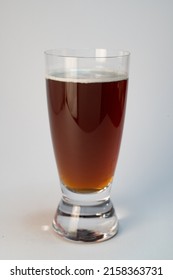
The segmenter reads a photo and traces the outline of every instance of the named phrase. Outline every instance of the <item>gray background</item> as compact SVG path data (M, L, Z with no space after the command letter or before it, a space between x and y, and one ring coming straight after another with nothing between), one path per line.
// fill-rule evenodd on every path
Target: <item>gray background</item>
M61 0L10 0L0 0L0 259L172 259L173 255L173 224L172 220L173 206L173 109L173 1L169 0L120 0ZM81 48L118 48L125 49L131 51L130 81L126 119L120 155L112 190L112 197L120 222L120 230L116 237L106 242L98 244L75 244L60 239L52 232L51 223L60 195L60 191L58 187L58 179L50 137L47 110L44 74L44 50L58 47Z

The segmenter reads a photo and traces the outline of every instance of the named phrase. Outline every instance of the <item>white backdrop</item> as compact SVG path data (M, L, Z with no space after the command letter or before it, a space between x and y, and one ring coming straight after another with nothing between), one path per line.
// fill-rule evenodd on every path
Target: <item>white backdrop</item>
M85 1L79 0L0 0L0 249L0 259L7 259L173 259L173 225L172 221L173 203L173 91L173 0L89 0ZM44 75L44 50L61 47L74 48L110 48L125 49L131 51L130 80L126 119L120 155L112 191L112 199L115 205L120 221L120 230L116 237L104 243L88 245L84 244L77 245L60 239L51 231L51 223L60 195L58 180L50 136L47 109Z

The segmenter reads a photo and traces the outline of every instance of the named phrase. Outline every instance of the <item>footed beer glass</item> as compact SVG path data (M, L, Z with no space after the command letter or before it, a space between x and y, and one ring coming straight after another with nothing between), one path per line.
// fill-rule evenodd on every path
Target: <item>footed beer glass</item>
M118 227L118 220L114 208L110 199L110 192L118 157L122 136L125 114L128 84L129 52L125 51L117 51L106 49L92 49L84 50L58 49L45 52L46 64L46 77L47 99L51 134L62 194L62 198L59 203L53 222L53 228L62 237L75 241L82 241L87 242L102 241L111 238L117 233Z

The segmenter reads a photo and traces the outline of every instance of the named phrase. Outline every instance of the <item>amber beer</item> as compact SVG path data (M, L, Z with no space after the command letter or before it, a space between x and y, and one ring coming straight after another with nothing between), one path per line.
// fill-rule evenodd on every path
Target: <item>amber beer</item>
M126 76L111 73L110 80L106 73L106 80L102 79L70 79L60 76L56 73L46 77L48 107L51 131L55 157L60 178L63 184L72 191L80 193L89 193L98 191L106 187L111 183L114 173L118 157L123 128L125 111L128 80Z

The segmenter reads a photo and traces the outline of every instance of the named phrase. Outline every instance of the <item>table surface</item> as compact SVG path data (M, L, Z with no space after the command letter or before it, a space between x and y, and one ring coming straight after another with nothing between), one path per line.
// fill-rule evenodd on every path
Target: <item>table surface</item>
M58 179L52 152L50 148L50 156L47 161L44 159L43 164L38 166L32 162L17 155L17 149L12 155L16 158L10 164L1 159L1 166L4 166L0 192L0 258L5 259L108 259L172 259L173 255L173 240L172 236L173 228L172 218L173 208L172 198L173 192L171 177L163 178L163 174L156 172L153 177L141 177L139 172L129 174L133 169L127 171L128 164L124 162L125 155L126 149L123 145L118 167L117 166L116 178L113 183L111 195L119 220L119 232L115 237L105 242L88 244L84 243L77 243L66 241L59 237L53 232L51 224L61 193L58 184Z

